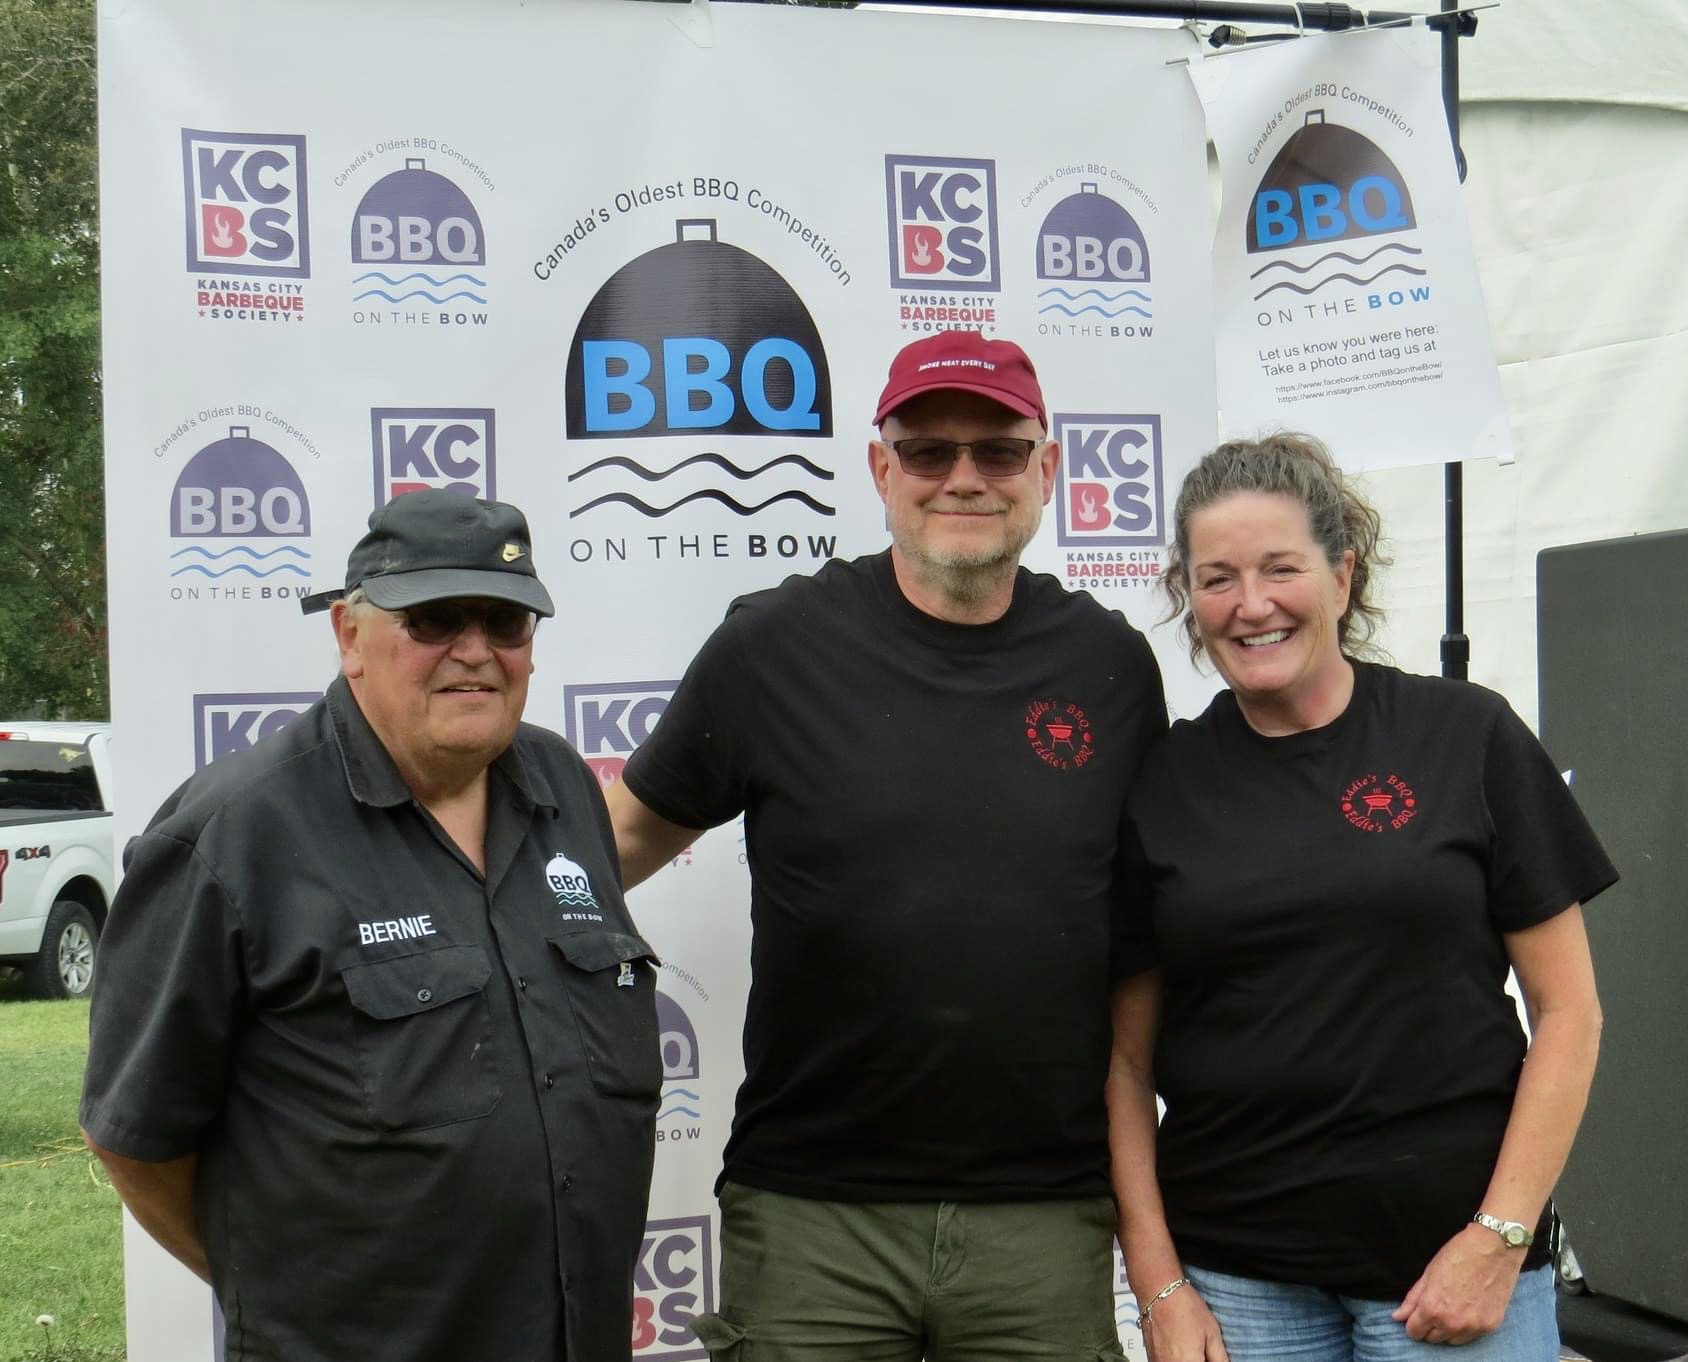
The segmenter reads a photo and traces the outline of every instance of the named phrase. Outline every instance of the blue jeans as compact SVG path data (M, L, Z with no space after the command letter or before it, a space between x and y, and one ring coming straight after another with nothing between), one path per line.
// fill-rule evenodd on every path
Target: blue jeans
M1557 1362L1559 1351L1555 1298L1550 1266L1521 1273L1501 1326L1493 1333L1458 1347L1415 1341L1407 1336L1404 1324L1389 1317L1399 1303L1347 1297L1320 1288L1250 1279L1187 1266L1185 1273L1217 1319L1231 1362Z

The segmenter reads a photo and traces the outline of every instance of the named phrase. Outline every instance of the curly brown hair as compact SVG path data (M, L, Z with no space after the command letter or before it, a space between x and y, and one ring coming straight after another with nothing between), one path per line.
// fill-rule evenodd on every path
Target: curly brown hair
M1363 656L1375 651L1370 642L1384 614L1372 598L1378 571L1391 561L1381 550L1381 517L1336 464L1327 447L1314 436L1295 432L1281 432L1255 440L1234 440L1223 443L1204 456L1184 480L1174 508L1175 538L1168 548L1168 566L1159 582L1169 602L1167 620L1179 618L1192 661L1199 660L1204 650L1190 605L1189 522L1194 513L1232 494L1248 492L1290 496L1307 511L1312 536L1334 569L1346 550L1354 552L1348 604L1338 624L1338 642L1346 656Z

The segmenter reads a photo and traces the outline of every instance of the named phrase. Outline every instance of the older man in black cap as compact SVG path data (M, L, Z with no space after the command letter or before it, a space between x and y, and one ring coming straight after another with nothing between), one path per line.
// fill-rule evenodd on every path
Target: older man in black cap
M642 1240L660 1078L652 955L625 911L607 816L595 777L554 734L522 724L536 620L554 611L533 564L527 524L515 507L422 490L379 509L349 559L345 589L305 600L306 611L330 606L343 672L320 703L271 739L197 774L168 799L138 843L103 939L81 1125L131 1212L161 1245L213 1285L227 1321L226 1357L294 1362L607 1359L630 1356L632 1275Z

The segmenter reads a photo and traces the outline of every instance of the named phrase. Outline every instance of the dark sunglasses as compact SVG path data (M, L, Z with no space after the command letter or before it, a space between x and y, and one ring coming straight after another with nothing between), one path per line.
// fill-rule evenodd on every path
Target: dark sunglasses
M980 475L991 478L1017 476L1027 468L1032 451L1044 442L1025 438L995 437L963 442L933 437L915 437L890 442L905 473L920 478L940 478L949 476L964 448L969 451L975 468Z
M515 648L527 644L533 637L537 622L534 612L518 604L499 602L469 602L457 600L444 600L417 605L397 612L407 633L418 644L436 646L452 642L473 622L479 622L489 645L500 648Z

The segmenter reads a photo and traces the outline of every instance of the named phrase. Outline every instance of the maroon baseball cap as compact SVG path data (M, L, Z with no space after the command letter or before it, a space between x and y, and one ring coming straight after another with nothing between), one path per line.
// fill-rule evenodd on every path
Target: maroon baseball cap
M1036 418L1047 427L1044 401L1033 363L1019 346L1007 340L988 340L975 330L945 331L907 345L892 359L887 383L876 406L872 424L879 427L890 412L917 395L936 390L958 390L981 394L1023 416Z

